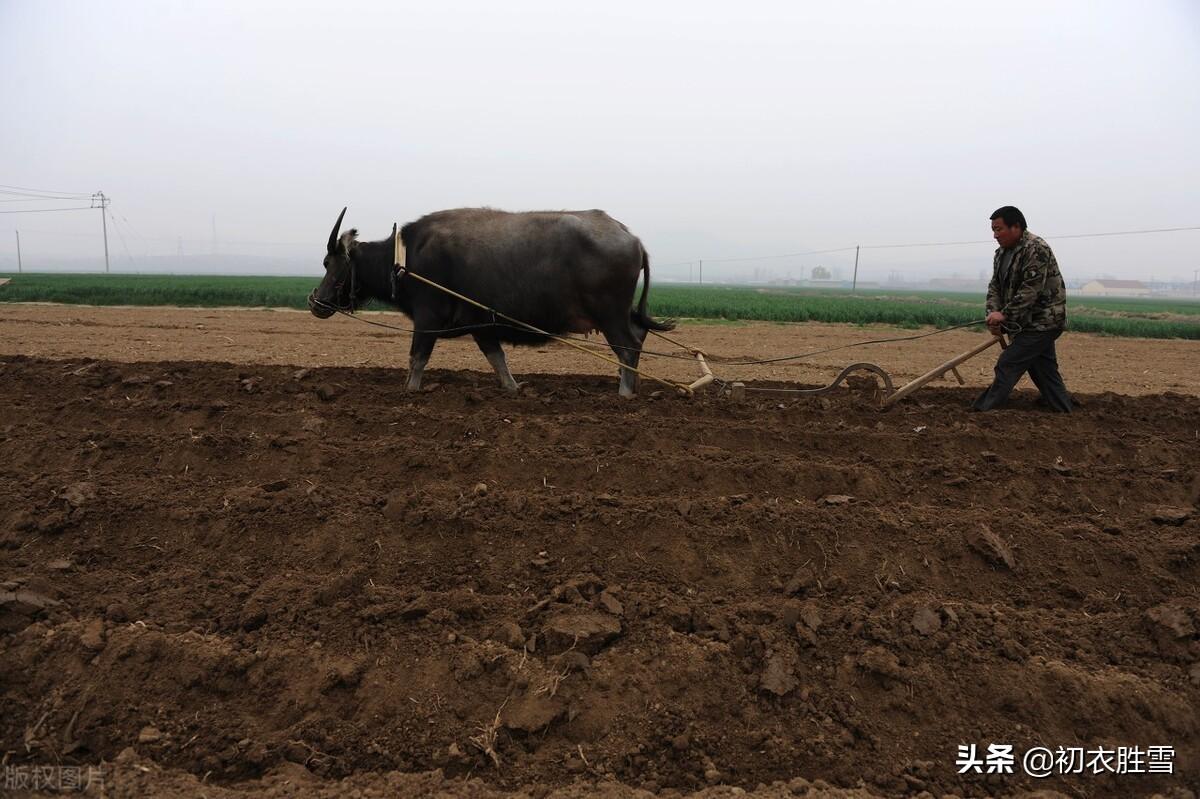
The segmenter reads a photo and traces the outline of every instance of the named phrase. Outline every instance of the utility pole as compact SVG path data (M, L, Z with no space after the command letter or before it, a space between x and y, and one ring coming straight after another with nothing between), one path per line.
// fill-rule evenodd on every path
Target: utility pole
M18 272L20 273L23 271L22 266L22 259L21 254L20 241L19 230L16 230L16 244L18 260Z
M101 192L96 192L92 197L93 207L98 207L102 213L102 222L104 237L105 267L105 272L109 273L110 270L107 237L107 214L106 210L111 201Z
M852 285L852 293L856 292L857 277L859 258L860 245L856 245L856 252Z
M703 283L703 263L701 258L698 262L699 266L698 268L699 278L699 284L702 285Z

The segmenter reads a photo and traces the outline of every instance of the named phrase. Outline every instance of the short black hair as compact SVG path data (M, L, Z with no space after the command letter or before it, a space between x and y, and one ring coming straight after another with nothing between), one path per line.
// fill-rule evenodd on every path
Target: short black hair
M1009 227L1018 226L1023 230L1027 230L1027 225L1026 220L1022 212L1017 208L1013 206L1003 206L992 213L989 219L992 220L999 218Z

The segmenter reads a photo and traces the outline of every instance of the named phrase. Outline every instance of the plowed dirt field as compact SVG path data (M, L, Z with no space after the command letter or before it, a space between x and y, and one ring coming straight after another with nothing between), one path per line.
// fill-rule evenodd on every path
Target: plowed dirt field
M993 356L972 360L965 389L942 382L883 414L862 386L817 399L755 393L739 404L710 391L689 400L666 393L619 400L615 376L554 348L520 351L511 360L523 393L503 394L479 354L463 342L436 350L422 393L402 392L404 341L347 320L324 324L298 313L9 307L0 330L0 741L8 780L42 766L100 766L107 796L735 796L998 796L1045 790L1078 797L1185 796L1200 787L1200 399L1196 343L1064 337L1060 358L1081 407L1069 417L1042 412L1025 393L1007 411L966 414ZM725 355L768 356L910 331L766 325L682 327L677 336ZM805 368L763 367L737 378L822 384L849 360L877 360L901 381L976 343L980 334L954 332L912 345L844 352ZM1033 747L1172 747L1171 773L1026 776L1020 754ZM958 774L960 745L1012 744L1015 774ZM692 378L690 362L661 366L671 377Z

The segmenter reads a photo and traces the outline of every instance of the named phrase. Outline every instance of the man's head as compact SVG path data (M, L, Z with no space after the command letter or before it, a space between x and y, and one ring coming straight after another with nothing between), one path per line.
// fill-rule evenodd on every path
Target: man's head
M1007 249L1015 245L1027 227L1025 217L1019 209L1013 206L1005 206L996 210L990 217L993 236L1000 247Z

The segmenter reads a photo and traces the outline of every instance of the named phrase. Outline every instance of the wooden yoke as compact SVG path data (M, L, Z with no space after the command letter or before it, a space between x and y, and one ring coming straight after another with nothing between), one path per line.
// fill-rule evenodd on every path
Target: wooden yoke
M394 262L397 272L406 269L406 248L401 238L398 233L398 225L394 222L393 227Z

